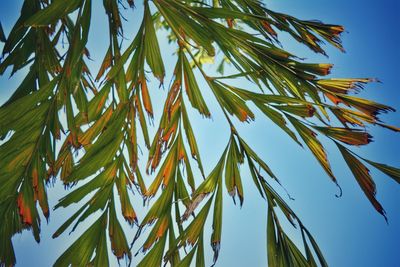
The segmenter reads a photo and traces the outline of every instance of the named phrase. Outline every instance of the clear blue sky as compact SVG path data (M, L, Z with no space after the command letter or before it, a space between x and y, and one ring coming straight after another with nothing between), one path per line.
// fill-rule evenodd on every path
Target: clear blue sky
M343 198L336 199L337 189L309 153L291 142L282 132L259 115L254 123L238 128L241 133L274 170L295 200L288 202L316 238L331 266L399 266L400 214L400 187L391 179L377 171L371 170L378 189L377 199L383 204L389 218L389 226L374 210L360 189L333 145L326 142L333 169L343 190ZM398 80L400 75L399 25L400 2L396 0L371 1L345 0L327 1L309 0L305 1L270 0L265 1L271 9L306 19L319 19L327 23L336 23L344 25L348 32L343 37L346 54L328 48L329 60L291 42L285 43L286 37L282 36L285 48L312 61L328 61L336 64L332 76L341 77L378 77L383 83L369 85L362 96L388 104L400 110L400 93ZM245 206L241 209L233 205L229 198L225 198L222 248L217 266L266 266L266 241L265 234L266 208L248 179L245 183ZM30 232L16 236L14 240L17 256L18 266L50 266L65 248L76 238L76 234L52 240L51 235L70 213L66 209L52 212L49 225L43 222L41 244L36 245ZM196 113L192 113L193 125L196 131L207 173L217 161L228 138L228 128L222 117L216 114L219 110L214 107L213 121L202 120ZM377 127L370 127L375 142L356 151L368 158L400 167L400 135ZM89 47L94 60L91 64L97 70L107 46L103 12L99 11L95 16ZM18 16L22 0L16 1L2 1L0 19L7 34ZM21 80L24 74L18 74L11 79L0 77L0 104L6 100ZM152 82L152 94L155 108L161 103L166 92ZM50 192L50 202L54 205L64 192L61 185L57 184ZM400 127L400 113L391 113L381 118ZM164 58L170 75L174 59L166 51ZM132 30L127 29L127 36L139 23L131 19ZM162 43L163 50L173 51L166 43ZM299 240L295 232L289 232L292 238ZM95 1L97 11L102 1ZM243 168L243 178L249 173ZM134 234L135 230L128 230L129 234ZM85 229L79 226L78 232ZM139 201L134 206L139 208Z

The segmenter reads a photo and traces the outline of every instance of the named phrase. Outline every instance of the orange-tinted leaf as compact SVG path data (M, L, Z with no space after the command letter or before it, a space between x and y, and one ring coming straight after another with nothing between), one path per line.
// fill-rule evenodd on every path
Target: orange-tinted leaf
M385 211L379 202L375 199L376 191L376 186L371 176L368 169L354 156L349 152L346 148L339 144L337 144L338 147L351 171L356 179L361 188L374 207L378 212L384 216L385 220L387 220L386 216Z

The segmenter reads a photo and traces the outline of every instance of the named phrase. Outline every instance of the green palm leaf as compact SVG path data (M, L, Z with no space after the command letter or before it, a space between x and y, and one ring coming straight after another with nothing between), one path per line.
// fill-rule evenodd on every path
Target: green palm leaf
M14 266L16 262L12 241L14 235L28 229L39 243L40 237L40 210L47 219L50 212L46 185L57 179L73 189L55 205L56 209L77 205L78 209L53 233L53 238L59 237L68 229L75 230L88 220L91 224L56 261L54 266L108 266L110 251L119 260L124 258L131 264L133 247L140 242L140 251L146 254L137 266L204 266L209 263L216 264L223 243L224 211L224 192L244 206L246 178L252 181L267 205L267 250L269 266L324 266L328 265L314 237L272 185L281 186L280 181L269 166L246 141L236 125L243 122L251 123L257 116L266 117L298 144L305 144L332 180L338 184L328 158L328 154L317 132L335 143L363 192L378 212L386 216L383 207L376 198L376 184L362 160L399 182L400 169L360 157L344 145L367 145L372 139L365 126L376 125L396 131L400 129L380 121L379 114L395 110L386 105L354 95L376 79L362 78L326 78L333 66L328 63L307 62L279 46L280 33L285 33L314 52L326 55L323 40L343 51L340 35L344 30L342 26L301 19L267 9L262 1L233 0L203 1L143 0L143 9L134 10L134 14L141 19L136 35L125 45L126 40L123 10L125 1L103 0L103 7L108 20L109 44L94 79L87 60L91 58L87 47L93 15L93 0L25 0L19 17L7 37L0 23L0 41L4 43L0 74L11 68L12 75L26 68L25 77L10 98L0 108L0 215L3 219L0 229L0 266ZM208 120L220 112L226 119L230 136L217 164L207 174L208 166L203 166L197 132L191 116L192 108ZM173 70L168 92L162 108L153 98L155 89L150 80L153 76L159 86L163 85L169 69ZM301 233L302 244L298 244L289 237L281 220L285 219ZM168 66L162 38L167 39L175 49L176 65ZM210 245L214 253L212 260L206 258L204 238L209 220L212 226ZM221 73L229 67L230 75L215 78L205 65L219 60L216 70ZM124 219L130 227L138 227L131 246L123 224ZM137 214L135 209L141 202L148 203L155 198L145 215ZM254 84L252 88L239 88L234 83L245 78ZM143 160L147 157L146 173L152 178L143 177ZM242 171L243 166L247 166L251 177L247 177ZM154 122L158 124L154 131L149 126ZM137 2L126 0L131 8ZM218 108L210 106L214 100ZM261 110L258 116L254 108Z

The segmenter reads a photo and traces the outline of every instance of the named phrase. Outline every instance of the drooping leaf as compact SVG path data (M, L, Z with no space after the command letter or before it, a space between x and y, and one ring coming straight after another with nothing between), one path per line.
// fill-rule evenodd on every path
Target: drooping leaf
M145 2L144 19L144 26L145 24L144 31L145 31L144 36L144 43L146 58L146 60L152 70L155 77L159 79L162 84L165 75L165 71L163 62L161 56L161 54L156 35L153 24L153 20L151 15L149 6L147 2Z
M331 169L325 150L322 145L318 140L316 137L316 133L314 132L306 126L302 124L302 123L290 116L288 116L289 121L292 123L303 140L309 148L321 165L333 181L336 183L336 179Z
M339 144L337 144L338 147L351 171L356 179L359 185L371 203L378 212L387 220L386 214L381 204L377 201L375 197L376 193L376 187L375 183L372 178L368 169L354 156L349 152L346 148Z
M201 114L207 117L210 117L210 112L204 100L203 96L195 78L194 74L188 60L187 59L183 52L181 52L181 55L183 63L183 75L185 84L186 92L191 103L194 108L198 109Z

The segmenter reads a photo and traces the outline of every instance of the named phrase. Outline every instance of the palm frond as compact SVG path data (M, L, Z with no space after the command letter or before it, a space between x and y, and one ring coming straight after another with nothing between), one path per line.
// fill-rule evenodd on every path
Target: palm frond
M124 258L131 264L133 246L141 242L139 251L146 254L137 266L160 266L168 263L172 266L205 266L209 261L216 265L222 243L224 191L241 205L245 204L244 184L250 179L266 203L268 266L328 266L316 241L295 213L275 190L273 184L280 185L280 181L270 167L245 140L236 127L238 123L250 123L259 115L268 118L300 146L306 145L333 182L339 185L318 132L335 143L359 185L376 210L386 218L384 208L376 198L376 185L363 161L399 182L400 172L398 168L366 159L349 150L346 145L356 146L367 145L372 139L365 126L376 125L396 131L400 129L382 122L378 115L395 109L386 105L355 96L366 84L377 80L368 78L326 78L334 68L330 63L308 62L280 47L280 34L285 33L314 52L326 55L324 41L344 52L340 36L344 30L342 26L297 18L270 10L261 1L233 0L199 1L145 0L137 33L125 48L124 17L120 10L136 5L135 1L103 0L103 7L108 20L109 42L95 78L87 62L91 55L87 47L93 14L93 0L25 0L19 17L7 37L0 24L0 41L4 43L0 74L11 68L11 75L26 68L26 75L11 97L0 108L0 215L3 219L0 229L0 266L14 266L16 262L12 241L14 235L28 229L39 243L40 237L40 210L48 219L50 212L46 185L60 179L66 187L75 188L56 203L55 209L65 208L76 203L80 208L64 222L53 235L54 239L69 229L73 232L84 221L91 220L91 224L57 260L54 266L109 266L109 254L113 253L118 260ZM229 125L230 136L219 160L210 173L206 171L190 113L192 108L206 119L219 112L209 105L213 99ZM162 86L169 68L173 69L173 76L162 108L153 105L151 76ZM281 221L286 218L301 233L303 244L298 244L290 239ZM174 66L166 66L164 47L160 39L164 36L176 50ZM212 260L206 259L204 237L208 220L212 225L210 245L215 255ZM217 72L223 73L228 63L231 74L217 78L203 66L207 63L215 64ZM136 211L140 201L148 203L154 198L154 202L141 220ZM130 247L123 220L131 227L138 227ZM241 88L234 83L242 78L251 81L254 88ZM140 145L142 140L146 149L147 164L144 169ZM149 129L150 122L158 122L154 136ZM61 53L60 44L64 44L64 36L66 40L65 54ZM151 177L148 184L142 173L143 169ZM244 175L243 166L247 166L251 177Z

